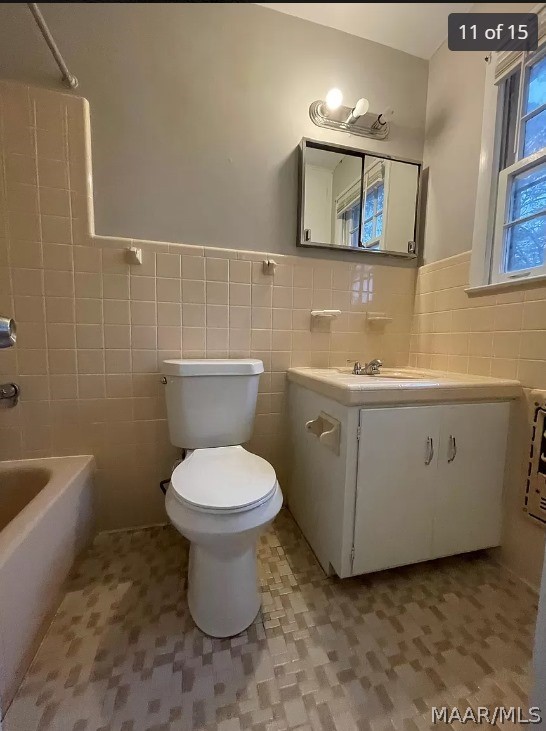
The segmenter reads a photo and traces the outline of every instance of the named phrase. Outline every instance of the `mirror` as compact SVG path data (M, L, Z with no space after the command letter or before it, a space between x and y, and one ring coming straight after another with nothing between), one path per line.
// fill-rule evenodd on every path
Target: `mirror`
M359 221L358 206L361 195L362 157L312 148L308 152L305 168L305 198L303 212L304 219L303 224L307 239L317 244L341 246L358 246Z
M302 140L300 163L299 246L335 248L394 256L415 257L416 219L420 168L420 164L390 158L354 149L307 140Z

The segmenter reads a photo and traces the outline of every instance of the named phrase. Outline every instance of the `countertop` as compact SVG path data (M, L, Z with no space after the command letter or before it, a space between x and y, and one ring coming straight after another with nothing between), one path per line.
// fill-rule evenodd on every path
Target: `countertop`
M411 368L383 369L379 376L354 375L348 368L310 368L298 367L288 369L288 380L319 393L347 406L359 406L384 404L423 403L459 401L509 400L518 398L522 392L520 383L514 380Z

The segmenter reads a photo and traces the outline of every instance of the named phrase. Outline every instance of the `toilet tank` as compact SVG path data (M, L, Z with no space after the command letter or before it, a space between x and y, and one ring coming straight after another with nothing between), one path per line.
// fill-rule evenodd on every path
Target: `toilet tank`
M184 359L163 361L162 370L164 377L168 424L171 443L176 446L189 449L237 445L246 442L252 433L260 375L264 370L262 361L254 359Z

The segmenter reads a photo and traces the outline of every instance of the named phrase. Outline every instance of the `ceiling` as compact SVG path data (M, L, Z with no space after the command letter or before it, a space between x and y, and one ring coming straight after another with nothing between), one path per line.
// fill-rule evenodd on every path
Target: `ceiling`
M467 12L474 3L258 3L259 5L377 42L428 60L447 37L447 18L451 12Z

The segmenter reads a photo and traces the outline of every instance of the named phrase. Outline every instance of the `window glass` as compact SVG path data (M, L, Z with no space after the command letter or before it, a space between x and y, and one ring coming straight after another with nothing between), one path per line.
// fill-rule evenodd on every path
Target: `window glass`
M365 243L369 241L373 238L373 220L370 220L364 224L363 233L363 242Z
M526 269L543 265L545 257L546 225L546 214L530 220L510 226L507 231L507 252L506 271L511 272Z
M535 116L528 120L525 124L523 157L526 157L546 147L546 109Z
M509 210L507 215L506 248L506 271L510 272L540 266L544 263L544 255L546 244L546 162L522 173L516 175L512 178ZM533 217L529 220L519 220Z
M510 206L509 220L512 221L532 215L546 209L546 163L513 177Z
M358 229L351 231L349 239L349 244L351 247L358 248Z
M364 207L363 216L364 221L362 235L362 243L366 244L381 236L383 228L383 217L382 212L384 201L384 184L381 182L366 191L366 199Z
M378 210L382 210L384 205L384 185L382 184L378 186L377 203Z
M368 219L372 217L374 213L375 203L375 191L372 190L367 192L364 211L364 218Z
M546 57L532 66L529 73L525 114L529 113L535 109L546 103Z

